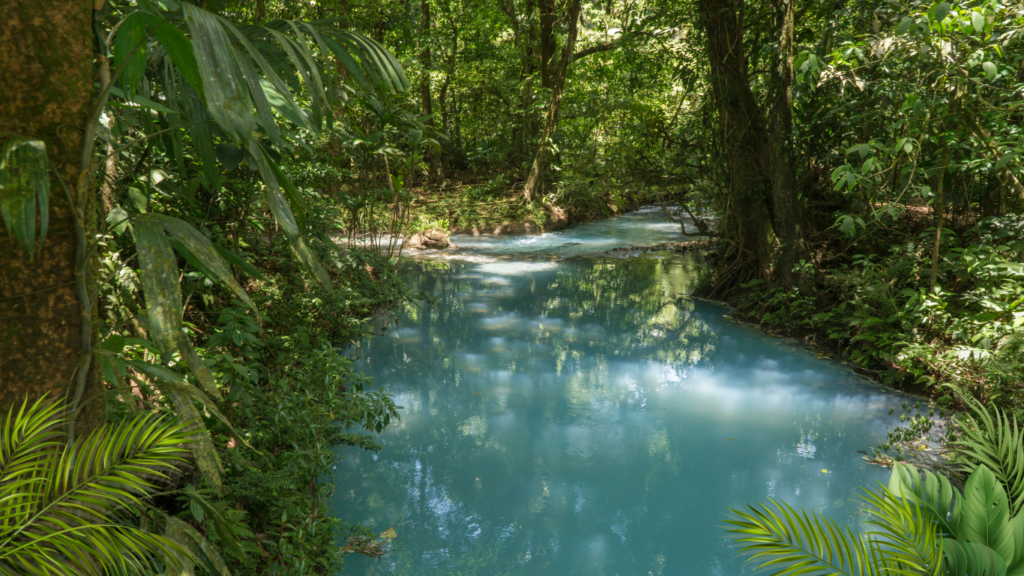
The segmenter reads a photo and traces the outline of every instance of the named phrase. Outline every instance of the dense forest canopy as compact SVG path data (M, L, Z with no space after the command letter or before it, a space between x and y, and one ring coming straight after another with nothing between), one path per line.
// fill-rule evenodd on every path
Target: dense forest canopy
M351 551L380 556L389 539L331 517L320 509L331 487L322 483L339 443L377 449L373 436L399 415L391 396L358 374L336 348L367 334L373 315L424 294L402 285L395 276L403 238L425 230L548 230L660 201L682 220L681 234L715 239L715 248L698 294L730 302L765 326L818 340L891 385L911 387L953 403L942 384L1019 411L1024 317L1024 196L1021 127L1024 116L1024 3L993 0L956 2L857 0L606 0L233 1L227 0L8 0L0 32L0 61L7 70L0 105L0 407L7 416L0 462L18 473L0 478L0 504L30 476L35 492L5 509L17 522L0 525L0 558L0 568L22 572L81 573L196 565L211 573L329 573ZM55 470L74 465L82 484L59 484ZM63 522L76 527L78 540L54 533ZM87 488L94 477L107 478L114 488ZM74 515L58 503L91 502ZM83 454L117 454L93 465Z

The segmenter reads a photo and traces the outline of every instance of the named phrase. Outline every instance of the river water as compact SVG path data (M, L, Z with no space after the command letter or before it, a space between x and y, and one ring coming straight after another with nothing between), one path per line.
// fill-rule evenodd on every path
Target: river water
M399 311L399 324L363 344L357 366L395 396L403 417L379 437L384 447L378 455L341 447L332 512L349 522L363 522L378 532L393 526L398 535L391 552L380 561L350 555L347 574L452 575L728 576L753 573L734 553L723 528L728 509L774 498L848 522L860 522L860 486L887 480L886 471L863 462L858 453L884 440L887 427L897 423L887 412L905 400L800 347L731 321L722 307L687 297L701 269L700 255L655 253L627 260L578 256L615 247L681 240L677 227L655 211L647 210L543 236L452 238L462 248L460 257L408 261L403 270L406 281L434 296L435 304L416 304Z

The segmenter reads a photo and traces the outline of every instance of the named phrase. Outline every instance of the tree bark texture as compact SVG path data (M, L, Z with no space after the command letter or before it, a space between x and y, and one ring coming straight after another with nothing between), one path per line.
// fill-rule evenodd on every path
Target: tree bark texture
M728 208L721 232L726 244L724 268L709 291L710 295L722 295L738 284L757 278L767 279L771 258L769 240L769 216L766 199L769 193L767 136L758 104L750 88L746 60L743 49L743 26L740 14L742 0L699 0L707 41L711 72L711 83L718 114L718 127L728 170Z
M555 28L556 17L554 0L539 0L540 18L540 50L541 60L540 64L542 76L542 87L549 89L553 88L557 72L555 58L556 45Z
M776 92L769 114L769 141L771 171L773 219L773 229L781 245L774 267L774 279L788 287L798 287L802 293L809 294L815 292L807 274L792 271L800 260L810 263L811 259L805 238L801 206L797 186L792 139L792 92L793 68L794 0L779 0L777 5L780 36L778 61L772 72L772 85Z
M51 163L61 175L75 203L84 130L92 108L94 75L93 6L89 0L6 0L0 23L0 65L4 70L4 88L0 92L0 141L18 135L44 140ZM49 233L32 259L6 231L0 235L0 409L5 414L10 406L47 393L60 398L68 391L83 355L82 307L76 291L75 268L77 246L74 213L60 180L51 176ZM92 427L103 415L99 381L92 376L84 395L92 409L83 410L77 430L84 431ZM94 197L87 208L96 211Z
M425 125L433 128L435 124L432 116L433 112L430 72L432 58L429 41L431 21L429 0L421 0L421 30L420 39L423 44L423 48L420 55L422 74L420 86L422 113L428 117L425 121ZM433 182L439 181L441 177L441 161L436 148L430 147L427 152L427 157L429 168L429 179Z
M557 125L558 112L567 74L567 70L572 58L577 36L579 19L581 7L580 0L572 0L568 15L568 30L551 87L551 94L547 109L546 119L541 139L524 190L524 197L527 202L531 202L533 198L543 193L546 158L550 148L550 139Z

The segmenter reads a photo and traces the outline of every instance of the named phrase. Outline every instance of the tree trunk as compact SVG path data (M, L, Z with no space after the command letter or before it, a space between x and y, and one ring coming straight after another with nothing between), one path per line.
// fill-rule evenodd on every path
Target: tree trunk
M547 89L553 89L556 73L554 57L555 59L556 42L554 25L556 18L554 0L539 0L540 18L540 48L541 60L540 65L542 76L542 86Z
M420 88L422 109L423 114L428 117L424 122L426 126L434 127L430 74L431 62L431 52L429 42L429 38L431 23L429 0L421 0L421 30L420 39L423 44L423 48L420 55L421 65L423 69ZM438 182L441 177L441 164L439 154L435 148L429 147L427 153L429 168L429 179L433 182Z
M445 135L449 134L451 121L450 116L450 112L448 107L447 96L450 85L454 78L456 59L458 52L458 26L453 22L452 25L452 42L451 49L448 60L448 67L445 79L439 91L439 107L441 108L442 122L442 129Z
M777 65L772 70L772 85L777 92L770 111L769 145L771 166L772 202L774 210L773 227L781 246L774 268L774 278L787 287L798 287L803 294L812 294L814 289L807 275L793 270L798 261L811 262L810 254L805 239L802 213L797 187L792 139L792 91L793 69L794 0L779 0L779 55Z
M769 193L768 162L765 130L760 110L749 85L746 58L743 51L743 27L739 11L741 0L699 0L705 28L711 71L711 83L718 112L719 131L728 170L728 207L721 232L726 244L722 266L713 286L707 288L708 295L722 296L738 284L757 278L768 279L772 251L768 243L769 217L766 199Z
M543 193L546 157L550 147L550 139L557 125L558 112L566 78L568 66L572 58L577 35L580 10L580 0L573 0L569 10L569 27L551 89L552 93L549 100L543 133L524 190L524 199L528 202L532 202L533 198Z
M4 88L0 93L0 141L17 134L44 141L50 161L60 174L75 203L87 199L87 211L96 212L95 198L78 199L78 180L83 137L93 102L93 4L87 0L7 0L0 24L0 65L5 70ZM0 234L0 409L4 414L11 405L46 394L59 399L73 386L74 375L83 359L84 335L96 330L83 324L83 309L76 287L76 251L80 248L76 231L74 213L60 180L51 177L49 232L32 259L7 232ZM91 370L83 396L85 403L78 420L78 432L84 432L100 422L104 415L104 397L95 370ZM95 217L85 219L85 225L94 228ZM87 194L95 196L95 189L86 186ZM92 238L91 229L85 230L85 238Z

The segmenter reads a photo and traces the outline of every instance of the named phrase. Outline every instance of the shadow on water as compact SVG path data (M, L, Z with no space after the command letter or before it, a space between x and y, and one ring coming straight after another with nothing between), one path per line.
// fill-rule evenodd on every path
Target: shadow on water
M728 508L773 497L848 521L857 521L859 486L886 478L885 471L865 464L856 453L884 440L888 409L904 401L814 355L727 320L720 307L686 297L699 269L699 254L685 254L628 260L521 261L496 258L475 262L411 262L404 273L408 283L433 295L437 305L415 304L400 311L398 327L364 344L360 368L386 387L404 407L402 420L380 437L385 448L377 455L341 448L347 459L337 466L334 512L349 521L363 521L379 532L393 525L399 535L393 551L380 562L350 556L347 574L569 575L747 575L724 537L721 519Z

